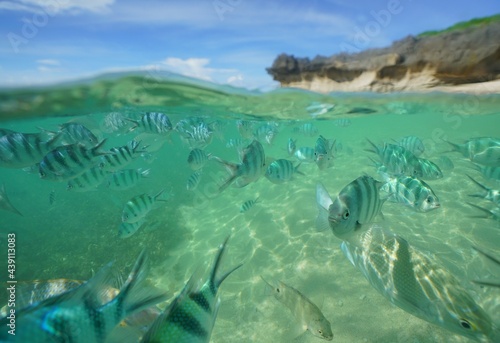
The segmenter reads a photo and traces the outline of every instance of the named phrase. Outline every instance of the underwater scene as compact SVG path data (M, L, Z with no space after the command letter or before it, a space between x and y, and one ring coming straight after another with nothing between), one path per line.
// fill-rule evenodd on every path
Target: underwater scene
M321 342L500 342L500 96L438 93L377 94L365 93L339 93L321 94L295 89L279 89L264 93L217 85L180 76L140 73L112 74L92 79L46 87L0 90L0 239L1 320L0 342Z

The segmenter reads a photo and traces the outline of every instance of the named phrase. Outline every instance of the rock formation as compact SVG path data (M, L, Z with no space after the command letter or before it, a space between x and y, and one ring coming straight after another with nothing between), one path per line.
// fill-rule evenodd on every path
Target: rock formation
M279 55L267 72L283 86L298 87L324 92L337 91L374 91L383 92L427 89L443 85L458 85L490 81L500 79L500 22L496 21L487 25L481 25L428 36L417 37L409 36L393 43L390 47L366 50L358 53L342 53L328 57L318 56L311 60L307 58L298 58L285 54Z

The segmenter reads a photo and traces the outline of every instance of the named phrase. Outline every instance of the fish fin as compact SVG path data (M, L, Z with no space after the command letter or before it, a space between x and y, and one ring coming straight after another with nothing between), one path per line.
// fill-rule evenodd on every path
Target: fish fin
M490 192L490 188L487 187L483 185L471 177L470 175L466 174L469 179L474 182L474 183L485 191L486 191L486 194L470 194L469 196L473 197L477 197L484 198L486 195L489 190Z
M350 261L353 266L356 266L356 262L354 253L353 248L349 242L343 241L340 246L341 250L346 258Z
M153 197L155 201L161 201L166 202L169 200L165 199L159 199L159 198L163 193L164 195L164 193L166 189L163 189L161 190Z
M213 284L218 288L227 277L233 272L242 266L243 264L241 263L223 274L218 277L217 276L221 261L225 251L227 243L230 237L230 235L228 235L224 241L220 246L212 267L210 275L210 279Z
M129 128L126 133L129 133L133 131L138 127L139 127L139 120L136 120L128 118L125 117L124 119L134 124L134 125Z
M473 280L474 283L485 286L496 287L500 288L500 283L496 283L490 282L485 281Z
M494 215L491 211L487 209L476 205L468 202L466 202L466 203L475 208L483 212L483 214L481 217L480 215L474 216L468 216L471 218L490 218L494 216Z
M219 192L221 192L227 188L239 175L238 174L238 164L231 163L224 160L216 156L213 156L210 158L224 165L229 172L230 174L229 178L228 178L224 181L222 185L219 186Z
M300 174L301 175L306 176L306 174L299 170L297 169L301 166L302 162L299 162L297 166L295 167L294 168L294 173Z
M133 313L154 305L167 299L166 293L151 290L151 288L146 288L142 285L146 277L146 254L144 249L140 254L124 285L120 290L119 294L111 301L116 301L123 310L124 312L124 317Z
M105 143L107 139L106 138L104 139L91 149L91 151L94 156L107 155L114 155L114 152L106 151L99 151L99 150Z
M500 265L500 259L498 259L487 253L474 246L471 247L485 257L497 264Z
M328 192L322 183L318 183L316 186L316 201L318 209L318 215L316 219L315 226L318 231L324 231L330 229L330 226L328 218L329 216L329 208L333 202Z
M369 149L364 149L365 151L374 153L378 155L380 150L379 149L372 141L367 138L366 139L371 146L372 146L373 150Z

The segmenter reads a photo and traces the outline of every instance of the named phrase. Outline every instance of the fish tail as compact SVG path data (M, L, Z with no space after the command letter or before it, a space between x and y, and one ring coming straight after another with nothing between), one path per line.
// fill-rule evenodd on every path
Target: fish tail
M219 248L219 249L213 264L210 276L211 283L217 288L218 288L225 279L233 272L242 266L243 264L241 263L228 271L217 278L217 274L220 267L220 264L228 241L230 237L229 234L224 241Z
M219 186L219 192L221 192L227 188L239 175L238 170L239 165L228 162L216 156L212 156L211 158L220 163L223 164L230 173L231 174L229 178L225 180L223 184Z
M117 302L117 307L123 309L125 316L154 305L167 299L167 295L165 293L157 291L151 291L151 289L143 286L142 283L145 279L146 275L146 254L144 249L139 256L132 270L129 275L127 280L117 296L113 301Z
M104 139L91 149L91 151L92 155L96 156L105 155L114 154L114 153L107 151L101 151L99 150L105 143L107 139Z
M487 192L491 190L487 187L483 185L477 181L467 174L466 174L468 178L472 181L478 186L483 189L486 193L480 194L481 193L471 194L468 196L474 197L478 197L483 198L487 193Z
M451 142L443 138L441 138L442 140L452 146L452 150L446 151L441 153L454 152L461 152L462 150L460 146L460 145Z
M127 133L134 131L138 126L139 128L139 121L137 120L132 119L128 118L123 118L126 120L132 123L133 123L133 127L132 125L127 131Z
M474 218L491 218L493 215L490 210L487 209L476 205L468 202L466 203L473 207L483 212L484 213L483 215L471 216L469 217Z
M168 201L165 199L158 199L165 191L167 189L163 189L161 190L153 197L155 201Z
M371 152L376 154L378 155L380 150L370 139L366 138L366 139L371 146L372 146L373 150L369 149L365 149L365 151Z
M295 167L294 168L294 173L295 173L305 176L306 174L299 170L297 169L301 166L302 162L301 162Z

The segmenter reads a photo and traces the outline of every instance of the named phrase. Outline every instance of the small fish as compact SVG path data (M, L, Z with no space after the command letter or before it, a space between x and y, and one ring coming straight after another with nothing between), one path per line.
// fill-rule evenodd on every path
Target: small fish
M500 266L500 260L485 252L476 247L473 247L474 251L475 250L485 257L499 266ZM496 287L500 288L500 283L495 283L484 281L478 281L474 280L473 282L477 283L478 284L487 286Z
M52 190L49 194L49 204L52 205L55 203L56 195L55 190Z
M314 163L316 159L315 153L315 149L310 147L302 147L298 149L295 152L294 156L300 161L306 163Z
M187 181L186 184L186 189L190 191L191 191L195 190L198 186L199 182L201 181L202 173L202 169L198 169L200 170L197 170L189 176Z
M141 128L144 132L163 135L169 134L173 128L168 116L162 113L154 112L148 112L141 116L143 117L139 120L126 119L128 120L134 123L134 124L129 131L133 131L137 128Z
M21 212L14 207L10 201L7 195L4 184L2 184L0 188L0 209L14 213L23 216Z
M148 152L139 148L140 143L132 139L127 145L119 147L114 147L110 149L110 154L107 154L101 157L101 161L99 165L103 170L110 171L115 171L123 168L131 163L140 156L144 153Z
M139 221L132 223L128 223L122 222L119 227L118 232L118 237L122 239L127 238L131 236L136 233L145 222L145 218L141 218Z
M424 145L421 139L415 136L406 136L402 138L396 143L412 153L417 157L418 157L424 153L425 149Z
M472 176L467 175L471 181L472 181L483 190L482 191L481 193L470 194L469 196L482 198L488 200L492 202L498 206L500 206L500 190L495 190L487 187L477 181L471 177Z
M478 138L473 138L468 140L463 144L457 144L447 141L446 142L452 146L455 151L461 153L464 157L469 159L473 162L486 166L496 167L500 167L500 138L484 137L480 137Z
M76 144L60 146L48 153L41 161L39 167L39 171L40 177L46 180L58 181L62 181L77 177L96 164L95 157L110 154L106 152L99 150L105 142L107 140L103 140L98 145L88 150L84 145Z
M102 128L104 132L109 133L126 133L130 128L131 124L123 114L118 112L111 112L106 115L103 120L101 128Z
M293 156L295 153L297 148L296 145L297 140L293 140L292 138L289 138L287 146L287 151L289 155L289 156Z
M128 277L117 295L103 305L99 300L103 291L109 288L109 283L113 275L110 264L106 265L91 279L85 283L61 294L49 298L20 310L16 310L16 323L21 330L16 330L15 335L9 335L5 329L0 332L0 340L10 342L28 342L32 343L51 342L68 342L81 343L104 342L118 324L127 317L165 300L166 294L148 289L145 284L147 274L145 266L146 259L145 254L141 253ZM0 319L1 326L6 326L8 322L7 317Z
M100 167L92 167L80 175L68 181L67 188L68 191L85 192L95 190L98 186L104 182L108 175L108 172L103 171Z
M333 165L333 152L335 144L335 140L331 141L320 135L316 142L314 152L315 162L320 170L325 170Z
M237 164L231 163L214 156L212 158L225 166L230 173L230 177L218 188L221 192L237 179L239 180L236 184L237 187L244 187L250 183L258 180L264 173L266 169L265 166L265 153L262 144L255 140L243 150L241 163Z
M187 161L192 170L197 170L203 168L210 158L212 154L208 153L208 154L204 151L200 149L196 148L194 148L189 153Z
M443 177L443 174L441 170L438 165L429 160L421 158L418 158L417 168L419 172L422 179L431 180L435 180L439 179Z
M213 137L213 133L206 123L203 122L195 126L193 126L188 130L181 131L181 137L190 147L195 148L204 148L209 145L212 141Z
M397 177L386 177L386 182L380 189L388 194L388 201L401 203L419 212L427 212L436 209L440 207L440 203L438 198L430 186L423 181L409 176L401 176Z
M56 137L53 137L47 141L43 138L43 134L33 133L10 133L0 137L0 167L7 168L23 168L32 166L40 162L47 153L54 149L55 145Z
M409 313L430 323L437 325L454 333L482 342L494 342L494 337L493 323L489 315L475 302L473 298L463 287L461 281L457 280L453 274L436 263L430 256L410 245L406 240L399 236L385 231L378 227L372 227L359 235L356 239L342 242L341 249L350 262L361 271L370 284L374 288L393 304Z
M60 129L57 134L58 138L57 140L59 143L64 145L79 144L83 145L87 148L91 148L95 146L99 143L98 139L89 129L82 125L77 123L70 122L60 125Z
M143 178L148 178L150 171L150 169L143 170L140 168L138 169L130 169L120 170L113 173L109 175L108 180L108 186L110 189L122 191L123 190L129 189L133 187Z
M365 175L357 178L342 189L334 201L331 198L322 184L317 184L316 193L319 212L316 222L318 230L323 230L329 227L338 238L345 239L361 229L362 226L371 222L377 215L381 213L381 208L385 200L381 200L379 191L383 183Z
M254 200L248 200L243 203L240 207L240 213L244 213L251 209L257 203L259 199L259 197L258 197Z
M270 283L261 276L262 280L266 283L268 289L274 297L286 307L289 309L300 325L316 337L330 341L333 339L333 335L330 322L325 317L319 308L299 291L294 288L287 285L281 281L274 281Z
M412 153L399 145L384 143L383 147L378 147L372 142L368 140L374 150L366 150L370 152L375 153L379 156L381 164L385 166L388 173L395 176L404 175L416 177L422 177L422 168L417 157Z
M153 208L156 202L161 201L167 201L159 198L164 192L164 190L162 190L154 196L152 196L145 194L138 195L132 198L126 203L122 212L122 222L127 223L134 223L139 221L147 215Z
M265 177L270 181L276 184L280 184L292 180L294 174L298 173L304 175L303 173L298 170L300 163L295 167L293 162L285 159L279 159L272 162L268 167L266 171Z
M240 264L221 275L218 273L223 255L229 236L219 248L208 279L200 288L199 283L199 279L196 274L191 277L181 292L163 312L156 320L141 341L143 343L153 342L158 343L184 342L195 343L208 343L216 320L220 303L220 298L217 294L222 282L232 273L243 265Z
M295 133L299 133L309 137L312 137L317 135L319 131L312 123L306 123L300 126L301 127L294 128L293 132Z
M269 123L262 125L257 128L254 133L254 138L259 141L265 142L271 146L278 132L277 130L277 126L275 124L271 123L272 124Z
M308 112L310 116L314 118L318 116L322 115L334 109L335 105L333 104L321 103L317 102L313 102L308 106L306 107L306 111Z
M340 118L342 119L337 119L333 121L333 124L338 127L343 127L341 128L349 127L352 123L350 119L346 118Z

